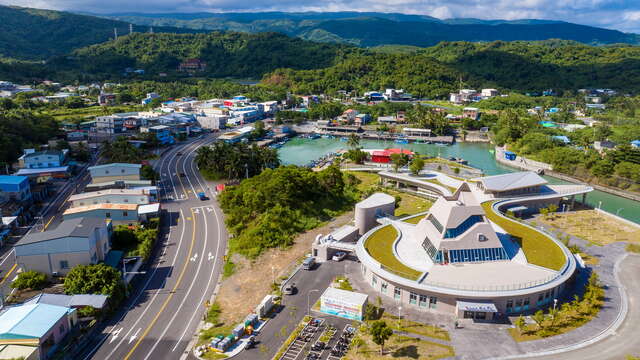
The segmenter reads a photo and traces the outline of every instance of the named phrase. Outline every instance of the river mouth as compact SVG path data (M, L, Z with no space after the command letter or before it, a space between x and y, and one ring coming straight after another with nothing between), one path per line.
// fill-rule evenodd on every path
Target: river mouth
M438 156L445 158L455 157L467 160L470 166L480 169L487 175L495 175L518 171L517 169L502 165L495 161L492 145L487 143L470 143L462 142L447 146L432 144L397 144L392 141L360 140L360 147L367 149L402 148L425 155ZM325 138L309 139L294 137L278 150L282 163L302 166L327 154L348 148L347 143L338 138L332 139ZM620 217L640 224L640 203L626 198L596 190L587 195L587 203L594 207L598 207L610 213L618 213ZM551 177L544 176L551 184L570 184L565 181Z

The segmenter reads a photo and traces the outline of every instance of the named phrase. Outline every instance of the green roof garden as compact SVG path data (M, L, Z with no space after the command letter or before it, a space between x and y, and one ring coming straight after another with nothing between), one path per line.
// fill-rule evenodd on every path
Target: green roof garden
M364 247L371 257L381 264L385 270L402 277L412 280L418 280L422 273L412 268L405 265L394 256L393 246L398 236L398 231L391 225L387 225L378 229L367 238Z
M495 213L492 205L495 203L490 201L482 204L483 207L489 220L495 223L515 238L519 239L520 245L529 263L557 271L561 270L566 261L565 255L561 248L547 235L522 224L522 223L501 216Z

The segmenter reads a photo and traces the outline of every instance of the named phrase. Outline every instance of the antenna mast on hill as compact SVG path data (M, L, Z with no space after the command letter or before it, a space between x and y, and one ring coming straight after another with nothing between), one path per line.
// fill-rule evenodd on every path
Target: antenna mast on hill
M114 38L115 36L114 40L117 40L118 37L117 28L114 28Z
M463 86L462 75L460 75L459 80L459 90L462 90Z
M153 27L150 27L149 29L149 33L153 34Z
M129 24L129 34L131 35L133 32L133 24Z

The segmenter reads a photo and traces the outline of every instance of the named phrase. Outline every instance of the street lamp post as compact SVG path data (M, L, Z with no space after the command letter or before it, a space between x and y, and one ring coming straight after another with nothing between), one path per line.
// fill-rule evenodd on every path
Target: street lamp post
M398 307L398 330L401 331L402 331L401 322L401 313L402 307L400 304Z
M309 291L307 295L307 316L311 315L310 314L310 294L315 291L319 291L317 292L321 291L317 289L313 289Z

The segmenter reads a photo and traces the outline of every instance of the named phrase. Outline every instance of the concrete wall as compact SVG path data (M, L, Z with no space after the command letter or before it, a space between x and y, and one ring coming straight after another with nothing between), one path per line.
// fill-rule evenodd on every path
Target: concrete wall
M355 224L359 231L358 230L359 235L363 235L368 231L378 225L377 220L377 214L394 214L395 208L395 203L390 203L386 204L381 204L380 206L370 207L366 207L366 208L356 205L355 210Z
M398 301L394 296L394 288L398 286L401 290L400 301L403 307L433 312L445 313L462 317L463 313L458 311L456 304L457 300L465 301L493 301L499 313L506 313L509 300L513 304L512 311L508 314L514 314L532 312L538 309L545 309L553 305L553 298L560 298L567 287L566 283L559 286L551 290L543 291L532 289L530 294L513 297L506 297L478 298L473 299L454 296L443 293L432 292L403 286L387 280L375 274L363 265L361 265L361 270L364 278L368 285L383 296L396 302ZM437 302L435 308L430 308L428 301L426 306L420 306L420 295L431 297L437 297ZM416 304L410 304L410 296L412 292L418 295L418 300ZM525 300L529 299L529 305L528 310L524 308ZM383 293L383 284L387 282L387 291ZM538 305L538 300L541 295L544 300ZM519 310L515 310L518 303L521 304ZM372 281L375 275L376 282Z
M105 203L124 204L150 204L149 196L144 194L139 195L125 194L105 194L103 195L97 196L90 198L72 201L71 206L72 208L81 206L85 206L95 204Z
M87 252L78 252L56 253L47 254L27 255L16 256L16 260L17 264L26 270L33 270L50 275L57 273L61 275L66 275L74 266L81 265L95 264L98 261L92 261L93 255L95 255L94 259L97 259L97 255L95 251L89 251ZM60 262L66 260L68 264L67 268L62 268Z

